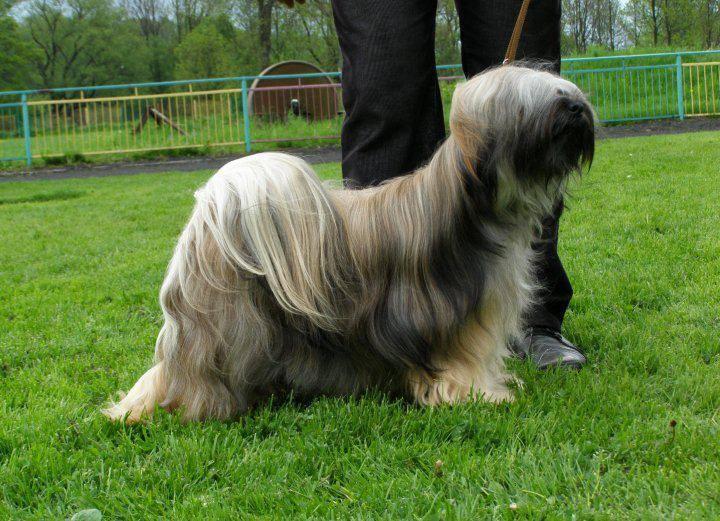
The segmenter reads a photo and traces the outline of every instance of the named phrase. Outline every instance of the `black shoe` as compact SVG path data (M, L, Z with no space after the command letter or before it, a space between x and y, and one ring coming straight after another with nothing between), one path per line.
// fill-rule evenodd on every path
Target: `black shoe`
M580 369L587 361L585 355L574 345L561 335L559 331L543 327L532 327L527 330L524 337L511 346L513 351L521 358L529 357L539 369L547 369L553 367L565 367L573 369Z

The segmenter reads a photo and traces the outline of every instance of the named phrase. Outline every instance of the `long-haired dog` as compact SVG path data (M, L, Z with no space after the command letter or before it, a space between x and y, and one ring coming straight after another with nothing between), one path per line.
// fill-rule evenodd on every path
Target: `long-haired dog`
M406 176L364 190L327 190L306 162L281 153L258 154L227 163L196 194L196 205L173 254L160 295L165 322L157 340L154 364L125 396L105 411L110 418L136 421L157 407L181 410L184 420L228 419L273 393L289 390L297 395L345 394L378 388L422 404L454 403L478 397L494 402L513 399L504 363L508 342L518 335L535 289L532 242L537 238L541 221L561 198L570 175L592 160L594 145L593 111L577 86L549 72L518 66L503 66L484 73L456 87L450 117L451 134L427 165Z

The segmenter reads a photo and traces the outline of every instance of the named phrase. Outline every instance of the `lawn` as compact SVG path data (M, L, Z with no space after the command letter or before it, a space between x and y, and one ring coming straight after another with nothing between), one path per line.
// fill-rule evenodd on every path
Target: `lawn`
M720 133L601 141L592 170L575 189L562 225L561 253L576 288L565 334L585 348L592 363L580 372L554 371L541 373L521 361L510 364L526 383L515 404L499 406L479 403L423 410L374 394L357 399L318 399L310 404L280 403L262 407L235 422L183 425L166 413L149 425L126 427L107 423L97 412L110 394L128 388L151 363L154 339L162 320L156 296L176 238L191 210L193 190L209 177L210 171L0 184L0 518L63 519L84 508L99 508L105 519L344 518L513 519L720 518ZM338 165L320 167L322 176L338 177Z

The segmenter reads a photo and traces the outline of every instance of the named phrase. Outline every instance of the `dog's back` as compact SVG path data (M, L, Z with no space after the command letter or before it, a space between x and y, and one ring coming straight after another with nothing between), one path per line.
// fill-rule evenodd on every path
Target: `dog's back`
M348 255L343 224L321 181L311 167L302 159L283 153L262 153L235 160L225 165L196 194L197 208L204 216L203 220L227 262L252 275L264 278L278 303L288 313L304 316L323 330L338 329L337 304L338 292L344 293L349 283L347 271L342 267L349 267Z

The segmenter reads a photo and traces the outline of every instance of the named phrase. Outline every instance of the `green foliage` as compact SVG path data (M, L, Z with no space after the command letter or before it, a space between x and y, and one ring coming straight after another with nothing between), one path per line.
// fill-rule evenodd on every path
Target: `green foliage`
M228 75L255 75L270 63L293 59L309 61L328 71L339 70L341 63L330 0L310 0L289 9L276 0L29 0L13 11L14 18L7 14L17 0L3 0L0 4L0 89L22 88L42 88L111 83L157 81ZM625 53L653 49L705 49L720 46L720 2L716 0L563 0L563 55L601 55L621 50ZM436 29L436 61L442 64L460 62L460 31L453 0L439 0Z
M330 2L323 0L296 4L296 8L290 9L279 7L275 9L276 24L281 29L273 34L273 46L272 61L279 61L283 59L298 59L317 64L326 71L339 70L341 63L341 59L331 9Z
M212 154L212 150L208 147L188 147L186 148L179 148L155 150L151 150L133 153L130 157L134 160L155 160L159 158L175 158L190 157L207 156Z
M718 132L600 142L593 168L573 191L561 230L561 252L576 292L566 322L565 333L587 350L591 364L579 372L539 372L520 360L510 364L525 383L514 404L500 406L478 403L430 409L416 408L374 393L358 399L320 398L309 404L281 403L260 406L239 421L183 425L173 416L162 414L152 424L129 427L108 424L97 412L110 395L131 385L151 363L154 340L163 319L156 298L175 241L191 210L194 190L210 176L208 171L0 184L0 212L0 426L0 519L67 519L79 511L96 508L108 519L714 519L720 518L720 384L720 320L720 198ZM339 164L319 167L322 177L338 179Z
M174 47L172 40L156 35L151 35L146 37L145 42L140 47L140 52L147 56L148 75L146 80L150 81L168 81L175 78L174 73L175 64L173 51Z
M24 38L18 25L14 19L0 10L0 90L18 90L23 89L32 82L32 63L39 58L37 50Z
M205 20L185 36L174 51L175 57L176 78L201 78L231 76L239 75L237 67L231 38L234 36L232 28L223 23L219 29L217 23L213 20Z
M43 156L42 160L45 166L52 166L69 165L86 163L87 161L86 157L80 153L75 152L73 153L65 153L61 155L44 157Z
M32 42L39 58L33 61L37 86L45 88L73 85L86 85L128 82L148 76L148 56L137 27L125 17L124 12L110 0L77 0L67 4L61 0L35 0L29 3L27 14L23 22L27 40Z
M606 51L615 51L620 48L626 49L657 48L664 46L670 50L687 49L710 49L720 45L720 3L716 0L563 0L564 53L585 53L594 46Z
M438 3L438 9L436 25L436 62L439 64L446 64L459 63L460 49L459 26L459 21L456 15L455 10L454 0L440 0Z

